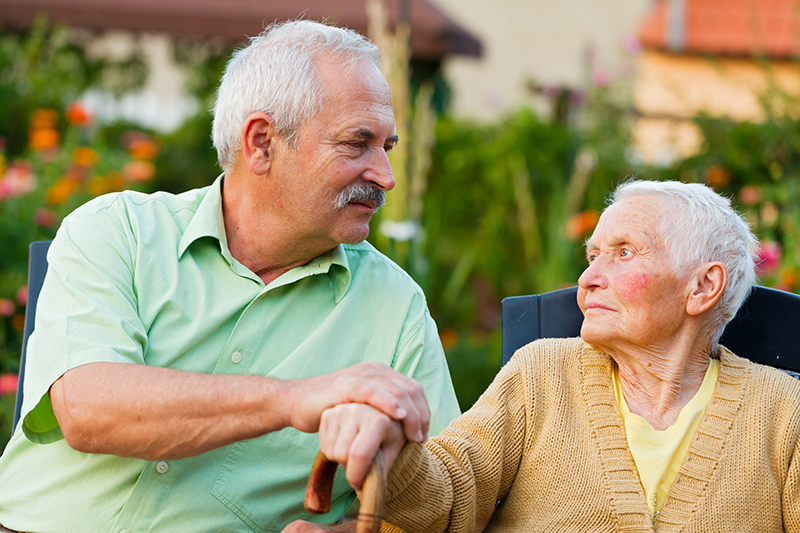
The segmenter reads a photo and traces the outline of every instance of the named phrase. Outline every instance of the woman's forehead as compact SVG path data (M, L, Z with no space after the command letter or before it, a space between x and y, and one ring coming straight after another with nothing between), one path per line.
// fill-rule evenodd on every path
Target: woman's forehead
M663 214L664 210L658 203L647 197L635 197L617 202L608 207L602 214L596 228L606 231L613 230L617 232L632 232L636 233L645 232L650 233Z

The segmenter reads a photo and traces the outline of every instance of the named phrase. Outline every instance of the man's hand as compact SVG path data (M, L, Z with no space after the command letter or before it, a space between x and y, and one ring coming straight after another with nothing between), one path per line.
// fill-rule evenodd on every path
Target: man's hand
M357 403L370 405L393 420L401 421L406 439L416 442L422 442L427 439L430 419L430 412L422 387L417 381L402 374L381 363L365 362L329 374L293 382L287 382L289 398L289 410L292 427L305 432L317 432L320 428L320 419L323 411L339 404Z
M346 479L354 489L361 489L365 477L378 450L382 452L387 473L405 444L406 440L401 424L368 405L353 403L337 405L323 412L319 431L320 449L329 460L342 464L346 467Z

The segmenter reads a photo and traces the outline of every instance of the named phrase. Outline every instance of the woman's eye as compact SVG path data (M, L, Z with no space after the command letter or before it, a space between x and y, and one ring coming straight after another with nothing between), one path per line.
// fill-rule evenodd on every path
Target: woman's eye
M621 257L627 257L632 255L632 254L631 250L627 249L622 249L620 253Z

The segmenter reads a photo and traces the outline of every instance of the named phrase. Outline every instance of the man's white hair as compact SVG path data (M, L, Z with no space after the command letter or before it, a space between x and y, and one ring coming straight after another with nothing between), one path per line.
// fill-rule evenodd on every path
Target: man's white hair
M299 128L322 107L323 92L316 68L317 60L321 57L342 63L344 69L364 59L380 66L380 51L371 41L354 31L307 20L296 20L269 25L261 34L251 39L248 46L235 52L225 69L217 94L212 131L213 140L221 167L226 172L233 171L240 146L241 129L247 117L256 112L268 113L274 121L277 133L293 147Z
M727 287L717 304L709 310L711 319L707 333L710 337L712 351L715 349L727 323L732 320L747 297L756 279L758 241L747 222L732 206L730 200L701 184L672 181L655 181L631 180L620 184L611 196L611 204L643 195L664 206L664 214L657 224L657 239L665 245L676 273L680 276L687 275L695 268L705 263L716 261L722 262L728 270Z

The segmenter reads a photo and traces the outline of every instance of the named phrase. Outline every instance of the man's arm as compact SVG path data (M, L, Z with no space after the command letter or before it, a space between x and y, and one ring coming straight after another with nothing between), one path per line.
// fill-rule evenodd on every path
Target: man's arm
M371 405L394 420L402 420L406 437L413 441L423 441L427 436L430 415L422 388L416 381L379 363L362 363L330 374L297 381L279 380L257 376L208 375L127 363L91 363L71 369L52 385L50 394L53 410L68 444L79 451L141 458L148 460L191 457L234 442L255 437L290 426L305 432L316 432L319 427L321 414L326 408L342 403L357 402Z

